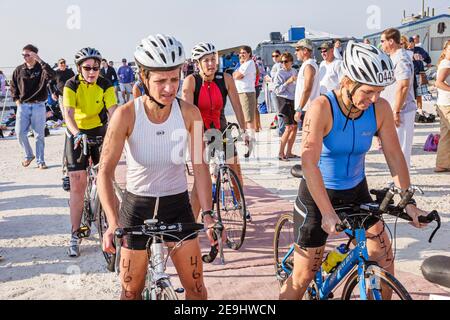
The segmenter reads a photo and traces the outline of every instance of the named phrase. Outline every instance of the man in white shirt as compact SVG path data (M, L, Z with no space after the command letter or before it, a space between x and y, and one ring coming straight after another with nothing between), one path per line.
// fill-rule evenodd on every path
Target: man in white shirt
M414 123L417 106L414 96L414 90L413 86L414 80L414 67L412 61L405 50L400 45L401 37L399 30L392 28L384 30L381 36L381 42L382 48L390 57L394 65L394 76L396 81L382 92L381 96L387 100L391 106L399 140L405 159L409 168L414 132Z
M317 63L313 58L313 45L310 39L303 39L294 44L296 55L298 60L302 61L302 64L298 74L296 85L294 106L296 110L295 117L294 116L296 122L300 122L304 114L312 101L320 95L319 76Z
M335 39L334 44L334 55L336 59L340 59L341 60L343 59L342 52L342 45L340 40L339 39Z
M240 101L244 115L246 125L252 141L254 140L254 133L256 126L256 108L257 106L255 84L256 80L256 66L252 58L252 52L251 48L247 46L241 47L239 55L241 63L240 67L233 74ZM245 157L249 157L252 146L248 144L249 151L245 155Z
M321 63L319 69L320 94L324 94L329 91L331 91L340 88L340 80L342 79L343 75L341 67L342 67L342 60L334 58L334 49L333 45L329 42L325 42L320 45L321 54L324 60Z

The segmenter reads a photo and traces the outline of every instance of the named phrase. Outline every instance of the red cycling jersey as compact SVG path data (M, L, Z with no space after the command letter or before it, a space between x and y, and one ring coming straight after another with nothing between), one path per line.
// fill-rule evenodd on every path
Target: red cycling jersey
M212 82L203 81L200 75L196 74L194 77L196 81L196 86L194 94L194 103L199 109L201 113L204 124L206 130L213 128L220 130L223 129L224 113L224 107L226 103L227 92L223 76L224 75L218 72ZM226 125L226 119L225 121L225 127Z

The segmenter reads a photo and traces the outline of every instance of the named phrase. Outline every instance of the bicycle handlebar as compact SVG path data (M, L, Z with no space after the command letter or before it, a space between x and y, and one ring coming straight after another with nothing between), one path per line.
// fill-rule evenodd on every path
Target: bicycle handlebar
M380 210L381 206L377 203L367 203L369 204L356 205L352 205L341 208L337 208L336 212L343 223L335 225L335 227L337 232L341 232L347 229L352 229L352 223L350 223L351 215L348 215L345 211L351 210L355 212L360 216L363 214L367 216L381 217L384 214L388 214L408 221L412 221L412 218L402 209L397 206L390 205L386 208L384 212ZM437 211L433 210L426 216L419 216L418 220L421 223L430 223L434 221L437 221L437 226L432 233L429 239L430 244L436 233L441 227L441 220L439 215Z
M88 156L88 146L98 146L102 145L103 141L103 137L101 136L89 136L86 134L82 134L82 138L81 142L83 150L82 151L82 152L77 160L78 163L80 163L82 159L83 156Z
M238 133L240 128L239 125L236 123L228 123L228 124L223 133L222 136L223 141L225 142L227 141L227 137L226 136L229 131L231 132L233 128L236 128L238 131ZM240 135L236 137L232 137L233 141L233 143L235 143L240 139Z
M186 232L195 232L200 231L204 229L204 225L196 223L186 223L166 224L157 222L157 223L124 228L119 228L115 230L115 235L118 239L122 239L126 235L144 235L151 236L164 233L177 232L185 231Z

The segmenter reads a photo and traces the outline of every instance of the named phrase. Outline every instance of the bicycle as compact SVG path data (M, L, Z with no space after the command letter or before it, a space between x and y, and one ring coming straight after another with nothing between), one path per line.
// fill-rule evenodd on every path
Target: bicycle
M403 196L397 205L393 206L393 196L401 192L393 186L382 190L370 190L371 194L376 195L376 201L363 204L354 204L335 206L335 211L343 223L335 226L338 233L343 231L349 236L349 240L345 246L346 258L331 269L329 274L325 275L321 266L314 279L305 293L305 299L312 300L326 300L334 297L333 291L346 279L342 295L342 300L348 300L354 297L363 300L372 299L380 301L383 297L383 290L388 287L387 293L395 293L401 300L412 300L411 296L399 281L375 262L369 260L366 242L366 231L364 227L365 220L369 217L374 217L381 220L383 214L388 214L405 220L412 221L405 211L405 207L412 199L412 194ZM274 245L274 252L276 276L281 286L292 273L294 263L293 259L294 245L291 244L285 255L279 253L284 249L279 247L279 240L282 229L286 222L293 223L293 212L288 219L286 214L280 218L275 230ZM430 236L429 243L440 228L440 217L436 211L432 211L426 216L418 218L421 223L437 222L437 226ZM301 169L297 168L291 171L294 176L301 178L299 173ZM350 251L350 244L355 241L354 248Z
M89 164L86 170L87 172L87 185L84 197L81 225L77 232L80 239L90 237L92 224L95 223L99 236L99 240L103 255L107 264L107 269L112 272L114 271L115 255L104 252L102 248L103 236L108 227L107 218L99 199L97 191L96 180L98 172L99 164L94 165L91 155L93 147L97 149L99 154L101 153L101 148L103 141L103 137L101 136L90 137L83 133L82 142L83 149L82 153L77 161L81 162L82 157L85 156L89 158ZM119 208L123 197L123 192L117 183L113 180L113 186L118 202Z
M183 223L165 224L155 219L149 219L144 221L144 225L137 226L126 228L120 228L116 229L114 242L116 247L115 264L115 270L119 275L121 240L126 235L145 235L150 237L146 245L147 251L149 252L148 259L148 265L145 286L141 296L145 300L178 300L177 294L183 293L185 289L181 288L175 289L171 283L170 276L166 271L168 259L171 253L166 256L164 252L164 236L178 240L171 252L180 245L186 239L192 235L201 231L206 231L203 224L193 223ZM191 231L193 232L182 239L177 238L171 232ZM213 226L214 232L217 226ZM208 258L214 260L214 258L210 257Z
M241 183L237 175L226 162L225 151L221 147L220 150L214 149L212 157L210 160L210 172L212 176L212 194L214 214L219 222L225 227L227 238L226 245L233 250L239 250L242 246L245 238L247 218L247 211L244 193ZM222 135L222 140L224 148L231 147L232 148L239 138L239 126L235 123L229 123ZM218 248L212 247L211 252L212 255L219 253L221 264L225 264L225 260L223 250L223 246L221 230L217 229L215 233L215 239L218 239ZM209 149L214 147L210 145L208 149L208 154L212 155ZM231 140L233 144L227 144ZM210 261L203 261L210 264ZM233 150L228 150L228 152L233 152Z

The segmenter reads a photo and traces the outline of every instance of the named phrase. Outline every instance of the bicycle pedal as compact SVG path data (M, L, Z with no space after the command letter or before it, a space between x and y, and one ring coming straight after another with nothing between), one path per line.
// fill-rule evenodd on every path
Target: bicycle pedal
M174 290L177 294L181 294L185 292L185 289L183 288L178 288Z
M87 238L89 237L91 233L91 229L87 226L82 226L77 230L77 234L78 238L82 239L83 238Z

